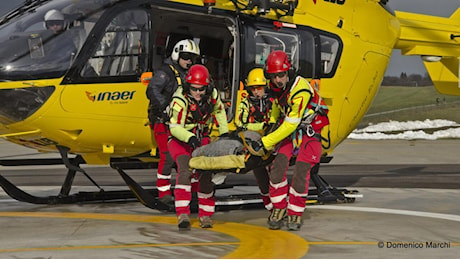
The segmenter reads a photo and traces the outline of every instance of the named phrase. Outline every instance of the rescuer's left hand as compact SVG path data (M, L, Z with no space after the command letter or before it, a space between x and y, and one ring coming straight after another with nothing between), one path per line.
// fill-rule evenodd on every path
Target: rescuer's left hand
M200 143L197 137L195 136L191 136L188 141L187 144L193 149L195 149L200 146Z

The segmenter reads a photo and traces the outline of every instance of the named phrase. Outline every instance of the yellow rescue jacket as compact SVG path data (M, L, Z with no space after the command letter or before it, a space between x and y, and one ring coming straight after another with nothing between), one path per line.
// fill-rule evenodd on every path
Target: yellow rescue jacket
M271 97L267 97L268 100L269 98L271 103L269 108L264 108L265 111L260 111L260 107L254 106L249 99L250 98L247 94L242 100L239 105L237 113L235 119L235 123L237 127L244 128L247 130L261 132L263 135L264 127L269 124L276 123L279 116L280 112L279 108L275 99ZM257 118L253 116L254 112L253 110L259 110L257 112L262 114L263 116L262 120L258 120Z
M311 99L314 95L314 91L312 87L307 80L299 76L297 76L294 81L290 88L289 92L287 94L287 98L285 102L280 102L280 106L281 112L285 115L284 120L280 126L274 131L266 136L262 137L262 142L265 148L269 150L273 149L274 146L289 136L297 129L300 124Z
M207 101L211 107L211 111L203 111L202 117L198 118L193 114L199 107L191 98L183 94L183 88L178 88L174 94L170 106L170 124L169 124L171 135L181 141L188 142L191 137L195 136L200 139L209 133L209 128L213 122L213 117L216 119L219 130L219 134L221 135L229 132L226 114L223 102L221 100L215 87Z

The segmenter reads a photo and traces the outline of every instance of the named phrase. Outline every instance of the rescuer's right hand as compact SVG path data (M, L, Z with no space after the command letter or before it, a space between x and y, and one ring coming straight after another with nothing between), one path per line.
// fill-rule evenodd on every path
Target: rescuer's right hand
M266 155L267 152L265 148L264 147L263 143L260 141L252 141L251 143L250 141L248 148L249 152L253 155L262 157Z
M200 143L197 137L195 136L191 136L193 137L190 137L187 143L192 149L195 149L200 146Z

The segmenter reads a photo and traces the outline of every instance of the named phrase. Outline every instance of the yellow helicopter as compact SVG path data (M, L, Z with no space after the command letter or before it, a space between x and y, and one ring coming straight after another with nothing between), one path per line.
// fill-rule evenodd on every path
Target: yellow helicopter
M222 98L226 102L228 119L231 124L241 95L240 83L254 66L262 66L271 50L282 50L288 53L299 74L319 84L321 94L330 110L329 143L323 152L324 158L330 157L334 150L355 128L368 109L379 88L393 50L400 49L403 55L416 55L421 57L437 90L442 94L460 95L459 70L460 44L460 8L447 18L391 10L386 0L172 0L29 0L0 19L0 137L17 144L45 152L59 152L69 171L58 202L74 202L73 198L66 201L75 171L86 173L77 165L84 163L91 165L108 165L119 160L138 159L144 162L154 162L158 159L155 154L156 146L152 139L147 117L148 101L145 94L148 75L162 64L163 59L171 53L172 46L181 39L192 39L200 45L202 63L208 67ZM47 28L44 18L50 10L58 10L64 17L65 32L57 35ZM51 201L28 197L0 175L0 184L15 198L35 203L48 203ZM69 46L64 39L65 34L73 40L73 50L65 51Z

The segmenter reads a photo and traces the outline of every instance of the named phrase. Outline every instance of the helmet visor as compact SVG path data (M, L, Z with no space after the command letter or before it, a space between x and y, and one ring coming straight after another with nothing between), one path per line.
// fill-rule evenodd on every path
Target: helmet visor
M64 25L64 21L60 20L48 20L50 21L46 21L46 24L47 28L54 26L62 26Z
M271 79L275 79L277 77L282 78L287 75L287 72L285 71L281 72L275 73L266 73L266 78Z
M185 60L191 60L193 62L197 61L198 57L199 56L193 53L185 52L180 52L179 54L179 58Z
M204 92L206 89L207 88L203 86L203 87L196 88L198 87L196 87L190 86L190 90L194 92Z
M256 85L252 86L249 86L249 89L252 91L256 90L259 91L265 88L265 85Z

